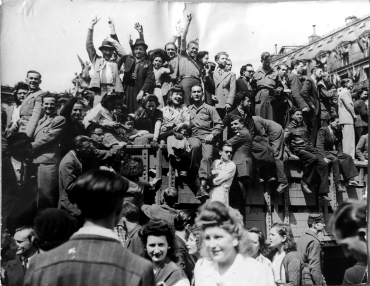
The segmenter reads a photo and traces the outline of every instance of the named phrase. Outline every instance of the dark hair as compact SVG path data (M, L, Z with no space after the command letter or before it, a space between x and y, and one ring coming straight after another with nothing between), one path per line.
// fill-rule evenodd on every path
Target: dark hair
M184 93L183 89L182 91L177 91L179 90L175 91L171 90L170 93L170 94L167 99L167 105L172 105L173 103L172 99L171 98L172 94L176 92L177 93L181 93L182 95L182 99L180 104L182 104L184 101Z
M350 78L344 78L346 79L342 79L342 81L340 83L341 87L345 87L348 82L352 81L352 79Z
M165 189L163 192L163 198L167 205L171 207L173 207L176 202L177 204L178 200L178 191L173 187L172 187Z
M218 53L217 53L215 57L215 61L217 62L221 55L226 55L226 57L230 57L229 56L226 52L220 52Z
M83 145L83 143L87 142L91 142L91 139L89 137L82 135L80 135L78 136L73 139L73 143L74 149L77 149L82 147Z
M198 52L198 53L196 58L197 62L201 62L202 59L207 55L209 55L209 52L207 51L202 51Z
M85 218L98 219L103 219L110 215L118 209L121 210L123 198L128 188L128 181L122 177L109 171L101 170L94 170L83 174L77 179L71 192L71 200L75 202Z
M338 237L338 233L342 239L356 235L360 228L366 228L367 224L366 220L367 220L366 214L367 208L366 200L358 200L350 199L340 205L335 212L331 220L330 224L334 234Z
M319 66L315 66L317 67L313 67L310 72L311 72L312 75L316 70L320 69L323 70L323 68Z
M270 53L266 52L263 52L261 55L261 60L263 60L267 58L271 58L271 57Z
M166 51L161 49L158 49L151 51L148 53L150 57L150 61L153 62L156 57L160 57L161 58L163 63L166 63L164 62L169 61L169 58L166 52L164 52Z
M360 99L362 94L364 91L368 91L368 88L364 86L362 87L357 91L357 95L358 99Z
M180 210L174 220L174 226L177 231L182 231L185 229L186 225L190 224L190 226L193 226L195 223L196 216L196 212L194 210L188 209L184 209L186 210Z
M156 103L156 107L160 106L159 105L159 101L157 96L153 94L149 94L149 95L143 97L141 101L141 107L145 109L146 108L146 104L149 102L154 102Z
M134 223L138 221L139 217L139 212L140 212L138 207L132 203L128 202L127 202L123 204L122 209L122 216L126 218L128 220L126 221L132 222Z
M29 89L29 88L28 84L27 84L23 82L18 82L14 87L14 92L15 90L14 96L14 100L17 105L19 105L22 103L19 100L17 95L19 90L24 90L28 91Z
M158 237L161 236L165 236L169 247L167 252L167 256L172 261L176 263L178 259L176 255L175 230L169 223L163 220L159 219L157 220L150 220L148 224L144 226L142 230L140 231L139 235L144 246L146 248L147 241L149 236L154 236ZM146 251L145 252L144 257L150 259Z
M199 48L199 43L197 41L193 40L191 41L189 41L188 45L187 43L187 48L189 48L191 44L194 44L198 46Z
M294 66L298 66L301 62L302 63L304 62L298 59L294 59L293 61L292 59L291 65L290 65L292 70L296 67Z
M87 131L90 136L93 134L94 134L95 130L98 129L102 129L103 131L103 127L99 124L95 122L92 123L88 126Z
M196 87L200 87L203 93L203 87L199 84L193 84L195 85L191 86L190 91L192 91L192 88L198 86Z
M229 144L229 143L225 143L221 146L220 151L223 151L223 148L226 147L231 147L229 148L233 149L232 145Z
M164 46L164 50L166 50L167 46L170 45L174 45L175 47L175 53L177 51L177 47L175 43L176 42L169 42Z
M280 223L276 223L274 224L273 224L272 228L276 227L277 232L281 237L286 236L286 240L283 242L283 246L284 250L286 253L297 250L297 248L291 228L288 224Z
M45 99L48 98L54 98L56 103L57 102L57 98L56 95L53 94L49 92L46 92L44 96L42 97L42 101L43 103Z
M240 92L237 92L234 98L234 104L235 106L239 106L241 102L243 102L248 95L247 92L243 91L238 91Z
M260 247L259 252L260 253L264 255L266 254L267 246L266 248L265 237L262 231L259 229L255 227L251 227L253 228L248 229L249 233L254 233L258 235L258 239Z
M247 66L245 65L243 65L240 70L240 76L244 76L243 75L246 70Z
M334 120L339 119L339 117L336 113L332 113L329 118L329 121L330 123L336 121Z
M103 107L107 108L107 106L108 102L113 101L118 99L121 100L122 98L122 96L117 93L113 92L112 94L107 94L102 97L101 104Z
M40 73L34 70L31 70L27 72L27 78L29 74L32 73L38 74L41 80L41 76L42 77Z

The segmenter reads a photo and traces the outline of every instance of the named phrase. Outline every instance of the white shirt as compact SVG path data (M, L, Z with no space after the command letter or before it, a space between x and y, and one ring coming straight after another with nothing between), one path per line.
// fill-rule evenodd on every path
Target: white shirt
M283 258L284 260L286 253L284 252L280 252L282 253L277 252L274 257L272 262L272 266L275 282L284 283L286 283L285 270L284 266L282 264Z
M214 187L210 191L209 196L210 194L210 201L219 201L223 203L227 206L229 206L229 192L234 176L236 172L236 167L235 163L231 161L225 162L221 160L215 160L212 165L212 174L216 175L213 180Z
M12 123L15 124L20 118L20 106L22 105L16 106L18 105L14 105L14 107L11 119Z
M272 271L266 266L249 257L245 259L241 254L237 254L234 262L228 270L222 275L220 275L218 263L205 258L198 260L195 266L194 273L195 281L195 285L206 286L275 286Z

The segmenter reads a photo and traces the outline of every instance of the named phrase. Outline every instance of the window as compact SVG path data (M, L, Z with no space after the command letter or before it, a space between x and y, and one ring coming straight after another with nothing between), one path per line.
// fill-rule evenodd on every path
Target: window
M343 36L343 32L340 32L337 37L337 39L341 38Z
M323 41L320 41L317 46L318 47L322 47L323 43Z
M347 52L343 53L342 64L342 66L345 66L349 64L349 58L348 49Z
M327 41L327 43L328 43L332 42L333 36L330 36Z
M363 21L360 26L360 28L366 27L365 26L367 21Z
M349 31L348 34L353 33L351 32L355 32L354 31L355 26L352 26Z

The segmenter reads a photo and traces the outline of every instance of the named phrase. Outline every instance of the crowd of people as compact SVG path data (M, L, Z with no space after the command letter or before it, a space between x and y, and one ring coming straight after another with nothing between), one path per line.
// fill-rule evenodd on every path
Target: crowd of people
M14 103L2 112L2 168L3 172L2 229L2 280L11 285L55 285L115 285L119 283L135 285L303 285L302 279L310 277L316 285L326 285L321 270L321 248L317 235L325 226L321 214L311 214L308 221L309 231L295 244L290 226L280 223L275 224L269 233L271 252L266 259L265 236L258 228L246 230L243 225L246 199L251 181L276 183L276 193L281 194L289 189L285 166L288 160L300 160L303 165L301 190L310 194L316 187L319 199L329 201L329 171L333 173L335 187L338 192L346 192L346 186L362 187L355 179L358 173L353 160L367 161L368 90L364 87L353 94L353 79L342 79L339 87L331 83L325 68L312 61L294 61L271 68L271 55L265 51L261 56L262 66L255 71L251 64L242 65L238 78L232 70L232 62L226 52L217 52L212 63L208 51L199 51L199 39L186 41L193 15L188 15L184 28L176 27L177 35L161 49L149 50L144 38L143 26L136 22L139 39L130 42L131 50L127 54L119 42L113 19L109 18L110 35L104 39L97 53L93 43L94 28L100 19L95 16L88 25L86 47L91 64L80 59L83 71L74 78L72 95L60 97L40 89L42 78L40 71L27 71L25 82L19 82L14 88ZM186 183L203 206L198 214L191 210L176 210L178 195L176 188L168 188L163 193L162 204L156 204L155 197L162 179L155 177L149 182L142 181L143 161L129 150L128 145L149 145L154 151L161 147L181 182ZM338 239L343 241L349 235L338 231Z

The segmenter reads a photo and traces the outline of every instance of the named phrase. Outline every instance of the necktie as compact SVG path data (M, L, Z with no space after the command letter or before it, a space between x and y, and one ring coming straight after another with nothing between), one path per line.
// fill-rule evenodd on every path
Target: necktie
M221 76L223 74L223 70L219 69L219 75Z
M29 259L25 258L23 260L23 266L25 272L27 270L27 266L28 260Z

